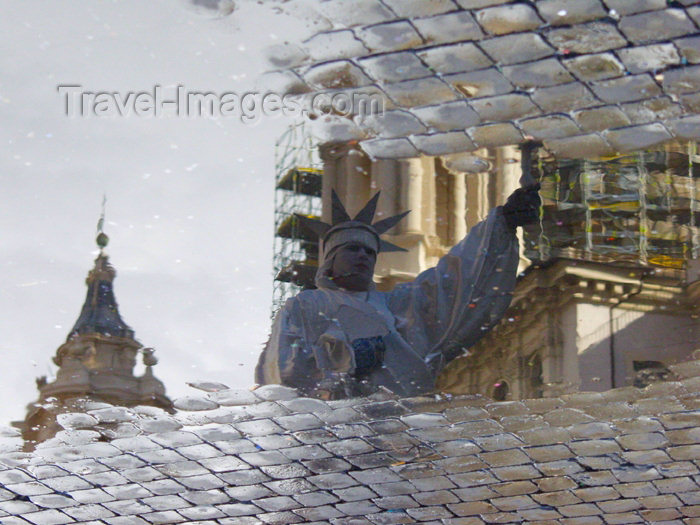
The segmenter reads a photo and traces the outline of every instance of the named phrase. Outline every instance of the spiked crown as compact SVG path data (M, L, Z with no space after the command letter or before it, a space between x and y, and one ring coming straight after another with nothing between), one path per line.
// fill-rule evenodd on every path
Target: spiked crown
M327 223L298 214L296 215L302 225L306 227L318 235L321 243L321 251L323 258L336 247L347 242L356 241L370 244L369 239L373 240L373 248L378 252L385 252L406 251L405 249L380 238L380 236L394 226L411 211L410 210L394 216L372 223L375 213L380 192L376 193L358 213L352 220L334 189L332 195L332 224Z

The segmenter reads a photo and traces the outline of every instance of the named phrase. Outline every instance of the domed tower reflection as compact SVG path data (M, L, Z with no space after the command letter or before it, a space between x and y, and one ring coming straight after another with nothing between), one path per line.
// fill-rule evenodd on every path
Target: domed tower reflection
M148 405L171 411L173 402L166 396L164 384L153 375L153 367L157 362L152 348L146 348L134 338L134 331L121 319L113 289L113 283L116 273L104 251L109 238L101 231L96 238L100 251L93 268L88 274L86 281L88 290L82 310L65 343L58 348L52 361L59 367L54 380L48 382L45 376L36 379L40 399L28 405L26 419L12 424L20 429L29 449L53 436L63 428L57 423L57 417L63 413L84 411L101 403L119 406ZM138 377L133 373L140 353L146 370Z

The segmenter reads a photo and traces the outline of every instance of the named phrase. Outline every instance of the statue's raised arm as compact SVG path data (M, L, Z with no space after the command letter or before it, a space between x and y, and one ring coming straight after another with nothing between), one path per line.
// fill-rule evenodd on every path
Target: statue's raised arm
M433 391L437 376L446 363L463 349L475 343L500 319L510 302L515 282L518 260L518 244L514 228L537 220L539 206L538 185L516 190L504 206L496 208L432 268L421 273L413 282L399 285L391 292L377 292L372 281L377 253L402 249L381 239L380 235L397 223L406 213L371 224L379 193L351 220L333 191L333 225L301 217L302 221L320 236L320 265L315 278L317 289L304 291L288 301L277 314L270 337L256 368L256 381L261 384L283 384L297 388L307 395L329 399L368 394L383 386L404 397Z

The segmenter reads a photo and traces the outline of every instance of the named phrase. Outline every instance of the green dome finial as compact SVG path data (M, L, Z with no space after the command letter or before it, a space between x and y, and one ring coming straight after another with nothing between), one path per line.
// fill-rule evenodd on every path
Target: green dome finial
M101 252L102 252L107 245L109 241L109 237L103 232L104 221L105 215L106 200L106 195L103 195L102 208L101 214L97 226L97 233L96 242Z

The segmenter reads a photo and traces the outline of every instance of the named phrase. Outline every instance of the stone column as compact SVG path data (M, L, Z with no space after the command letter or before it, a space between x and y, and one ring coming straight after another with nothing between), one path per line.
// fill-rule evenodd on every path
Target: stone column
M345 191L341 198L344 202L349 215L353 217L364 207L370 195L370 182L368 161L364 154L354 147L350 147L345 151L341 160L340 167L345 183Z
M398 206L400 199L400 189L401 187L399 163L395 160L377 160L371 163L371 178L372 194L377 190L381 190L381 194L378 204L375 216L375 220L381 220L390 217L399 213ZM396 227L399 231L401 227Z
M327 223L331 223L331 191L336 188L337 182L337 165L337 156L336 147L332 145L322 145L319 149L319 154L323 162L322 195L322 220Z
M504 203L507 198L513 191L519 187L519 179L522 173L520 165L520 160L521 156L518 148L514 146L505 146L497 148L495 152L496 160L496 201L493 205L499 205Z
M423 194L423 169L420 159L407 159L399 161L401 189L400 208L403 210L411 210L411 213L403 220L403 232L408 233L422 233L423 212L422 208Z
M449 195L450 208L448 218L450 226L450 243L454 245L464 238L467 232L466 221L466 185L465 174L461 173L451 173L449 186L451 191Z
M435 162L432 157L424 157L420 159L421 168L422 189L423 193L421 202L422 208L422 231L427 236L433 237L437 235L436 222L437 224L436 203Z

